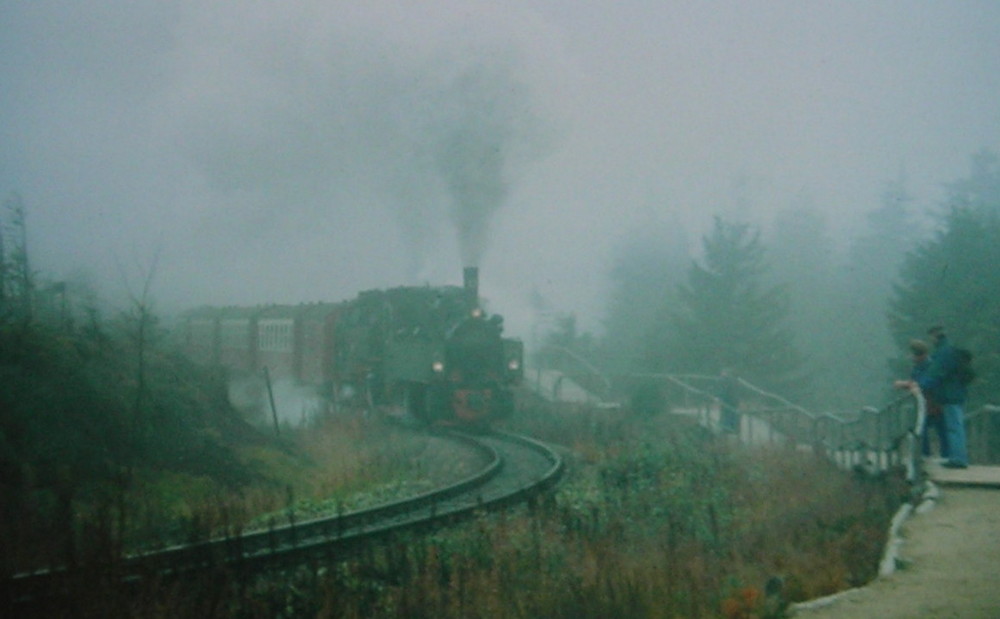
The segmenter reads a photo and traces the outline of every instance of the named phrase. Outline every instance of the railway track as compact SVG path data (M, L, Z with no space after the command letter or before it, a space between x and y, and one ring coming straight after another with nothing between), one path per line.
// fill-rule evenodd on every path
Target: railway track
M416 496L361 510L299 522L290 514L289 523L260 531L172 547L126 558L115 565L104 567L115 579L136 587L147 581L196 576L213 569L226 569L243 574L282 568L319 560L336 561L377 540L406 531L439 528L485 511L501 509L530 499L556 485L563 472L563 461L549 446L530 438L514 434L494 432L474 435L449 430L441 435L483 455L487 464L476 473L453 484ZM8 602L26 604L73 590L73 583L93 575L92 571L57 569L17 575L3 583Z

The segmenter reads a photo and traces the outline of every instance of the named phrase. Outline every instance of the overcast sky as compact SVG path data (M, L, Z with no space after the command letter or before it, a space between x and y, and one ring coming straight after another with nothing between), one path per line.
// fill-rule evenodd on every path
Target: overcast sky
M576 312L585 328L598 329L613 247L636 231L683 226L696 241L716 212L766 225L770 214L807 196L841 236L857 229L888 183L904 174L919 205L939 203L942 184L966 175L973 151L1000 148L1000 1L603 1L407 2L303 1L211 3L189 0L0 0L0 195L19 192L28 208L32 266L47 278L88 277L112 295L137 279L159 255L152 291L163 312L203 304L343 300L363 289L415 283L460 283L462 265L476 263L492 310L506 314L511 334L527 338L534 320L529 299L536 290L556 311Z

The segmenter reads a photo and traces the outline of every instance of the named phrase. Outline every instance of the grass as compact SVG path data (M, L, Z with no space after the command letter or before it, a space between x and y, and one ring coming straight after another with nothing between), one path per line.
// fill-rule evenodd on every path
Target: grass
M563 446L570 475L554 494L523 508L481 517L453 529L422 537L401 536L339 563L306 566L248 581L223 572L182 588L154 587L128 602L128 615L190 617L576 617L780 617L786 605L862 584L875 576L889 521L908 490L897 478L863 479L841 471L811 454L781 449L744 449L720 442L694 425L665 418L631 418L627 414L596 411L552 412L536 408L530 416L512 421L511 428ZM273 486L256 496L248 490L224 498L200 488L186 508L202 519L202 528L249 527L254 515L301 505L380 492L388 482L464 475L453 461L430 458L432 446L419 441L402 443L359 421L329 421L301 435L295 445L298 461L270 453L248 453L247 462L272 473ZM185 480L173 479L158 488L166 496L186 490ZM109 609L106 595L92 607L101 612L122 610L124 601Z
M116 556L226 534L231 535L257 528L265 528L269 519L285 519L291 509L299 521L340 510L352 510L399 496L425 491L436 483L463 475L463 470L427 457L431 440L387 429L358 418L326 418L294 433L287 431L285 445L254 443L238 451L249 483L233 484L231 480L162 469L137 468L130 476L81 485L70 482L25 484L26 490L2 498L0 516L6 546L2 555L4 573L10 574L67 564L109 563Z
M788 450L743 450L720 444L698 428L661 419L633 420L598 413L546 420L535 418L530 424L538 435L545 434L544 424L552 422L551 440L566 440L572 476L549 501L509 514L488 517L438 536L411 541L405 552L391 547L324 575L322 587L314 593L323 603L299 608L304 613L335 617L779 617L788 604L861 584L875 576L889 521L906 492L905 485L893 478L859 479L809 454Z

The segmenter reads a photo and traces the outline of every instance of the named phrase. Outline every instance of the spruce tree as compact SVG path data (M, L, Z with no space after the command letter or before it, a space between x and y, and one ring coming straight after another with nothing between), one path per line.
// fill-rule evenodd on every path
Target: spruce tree
M669 371L717 375L725 368L750 381L784 395L800 395L802 358L795 346L787 323L789 307L787 293L782 285L766 286L767 264L759 233L746 224L730 223L716 216L712 231L702 239L704 254L701 262L693 261L688 272L687 282L678 287L678 305L668 310L669 333L659 354L663 368Z
M972 350L978 378L971 392L978 401L995 401L1000 395L1000 273L995 266L1000 263L1000 167L996 156L984 152L974 156L971 177L952 184L938 230L933 237L908 254L901 268L890 304L889 327L899 350L903 351L909 338L924 337L928 326L939 324L947 327L952 343ZM904 365L902 353L897 366Z

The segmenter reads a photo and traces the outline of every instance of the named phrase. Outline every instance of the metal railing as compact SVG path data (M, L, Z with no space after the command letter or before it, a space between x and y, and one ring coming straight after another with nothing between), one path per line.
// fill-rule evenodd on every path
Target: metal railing
M922 477L922 461L918 440L924 427L926 403L919 391L902 396L880 408L868 407L853 413L815 413L741 379L736 379L739 407L733 411L740 415L741 421L737 434L740 441L749 444L778 444L801 449L811 449L823 454L844 468L861 468L873 472L884 471L897 466L904 466L908 480L914 481ZM723 410L728 405L720 398L722 378L717 376L661 374L641 374L630 378L656 384L660 391L666 409L696 416L702 425L715 429L719 428ZM1000 423L999 414L990 416L990 422Z
M610 401L613 388L612 382L608 376L580 354L568 348L556 344L548 343L536 352L537 357L549 359L550 369L557 370L561 376L576 383L593 395L595 401Z
M906 394L880 408L866 407L858 411L815 413L741 379L735 379L739 389L739 413L745 417L739 435L741 441L749 443L781 443L811 447L822 452L843 467L859 467L879 471L901 465L906 467L908 478L915 479L921 475L920 440L925 424L926 402L920 393ZM631 374L627 376L610 376L587 366L580 373L566 376L583 386L597 385L601 401L615 400L612 392L633 392L638 384L654 385L665 409L694 413L705 427L717 428L723 404L719 396L722 377L693 374ZM988 404L966 414L967 441L970 459L977 464L1000 464L1000 406ZM589 381L585 375L588 370L594 375Z

